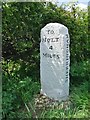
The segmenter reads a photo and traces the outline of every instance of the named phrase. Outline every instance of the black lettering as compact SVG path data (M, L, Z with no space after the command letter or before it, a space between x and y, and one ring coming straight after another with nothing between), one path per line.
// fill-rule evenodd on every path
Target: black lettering
M68 74L68 71L65 73Z
M68 79L68 77L65 78Z
M51 46L48 48L52 50L54 48Z
M67 43L69 43L69 39L68 38Z
M59 40L59 38L56 38L56 42L60 41Z
M52 29L50 33L53 34L54 34L54 31Z
M45 57L52 58L51 54L47 54L47 56Z
M50 53L50 58L52 58L51 54Z
M48 30L48 35L50 32L50 30Z
M58 42L59 40L59 38L51 38L51 42Z
M53 57L55 57L55 54L53 54Z
M68 34L66 34L66 38L68 38Z
M50 38L52 39L51 42L55 42L55 39L54 38Z
M47 40L48 44L50 42L50 38L48 38Z
M44 38L42 38L42 42L46 42L46 37Z
M47 53L43 53L43 56L47 57Z
M67 79L64 81L67 82L69 80Z
M54 31L53 30L49 31L51 30L48 30L48 34L54 34Z
M60 58L58 54L57 57L58 60Z
M44 57L53 58L53 57L59 59L60 59L60 56L55 54L53 54L43 53L43 55Z

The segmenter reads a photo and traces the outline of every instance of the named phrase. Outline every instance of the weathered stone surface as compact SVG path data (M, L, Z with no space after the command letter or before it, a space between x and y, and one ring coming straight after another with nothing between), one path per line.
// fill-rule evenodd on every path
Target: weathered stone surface
M69 57L70 56L69 49L69 41L70 41L67 27L64 26L64 25L57 23L50 23L45 26L45 27L41 29L41 34L40 51L40 69L41 89L41 93L51 98L53 98L60 101L62 100L66 100L69 94L69 66L70 62Z

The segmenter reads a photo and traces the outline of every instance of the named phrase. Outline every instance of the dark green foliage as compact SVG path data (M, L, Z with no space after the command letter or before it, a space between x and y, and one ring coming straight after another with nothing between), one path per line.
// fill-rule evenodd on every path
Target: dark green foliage
M39 59L39 54L38 56L39 51L40 33L40 29L48 23L51 22L56 22L61 23L67 26L69 30L71 43L71 60L72 62L76 61L78 62L82 60L84 60L89 57L90 49L89 49L88 30L88 21L87 17L88 17L86 12L82 12L76 9L70 13L71 12L67 12L61 8L57 8L57 6L56 5L52 5L51 3L45 7L44 3L9 3L3 5L3 48L3 55L5 58L20 59L20 58L28 61L32 63L38 59ZM78 16L79 17L74 17L75 12ZM29 53L29 55L26 54ZM39 64L38 61L37 64Z
M39 93L40 89L40 87L38 79L37 78L36 80L34 76L29 77L25 75L23 69L21 69L21 65L20 62L16 63L11 60L7 62L6 63L3 59L3 71L4 69L3 74L3 117L7 116L11 118L12 114L18 114L13 112L19 110L23 107L25 110L24 106L25 108L25 103L32 101L33 94L34 95L36 94ZM22 73L23 75L20 74ZM37 80L37 82L35 81Z
M77 8L76 10L74 4L71 5L71 12L67 11L66 11L61 7L57 7L57 5L54 5L50 3L46 4L47 3L29 2L22 3L18 2L16 3L14 2L10 3L3 3L2 22L2 36L3 42L2 53L3 59L2 63L3 67L3 118L8 118L6 119L15 118L22 118L20 119L31 117L32 115L32 110L28 111L29 110L27 106L31 107L28 104L33 102L34 95L40 92L40 70L39 66L40 62L39 46L40 42L40 32L41 28L45 26L48 23L53 22L57 22L63 24L68 27L69 32L70 36L70 42L71 64L70 76L71 84L70 82L71 87L70 89L71 95L71 99L76 102L76 106L75 110L68 110L65 115L63 110L53 110L45 113L46 118L47 117L66 117L66 114L70 117L74 117L79 116L81 115L85 117L85 114L84 115L80 113L81 114L77 114L80 109L78 109L79 104L81 107L81 105L86 107L85 111L81 109L86 115L87 116L87 99L90 98L88 92L87 94L88 85L87 85L90 80L90 57L89 59L90 53L90 46L89 48L90 41L88 38L88 16L86 11L81 11ZM81 89L78 89L78 88L80 84ZM82 91L83 90L86 92L82 93ZM77 89L78 91L79 94L77 94ZM75 16L76 13L78 17ZM78 95L81 94L80 96Z

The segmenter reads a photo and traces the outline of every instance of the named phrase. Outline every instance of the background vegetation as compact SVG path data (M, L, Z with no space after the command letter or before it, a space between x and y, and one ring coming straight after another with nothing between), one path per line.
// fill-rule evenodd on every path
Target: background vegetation
M89 33L88 28L88 16L87 11L82 11L78 8L75 7L76 3L71 4L67 5L71 8L71 12L64 9L68 6L63 5L59 7L50 3L46 4L47 3L41 3L21 2L23 3L17 2L13 2L11 3L3 3L2 20L2 37L3 41L2 54L3 60L2 58L3 72L3 118L9 120L13 118L21 119L39 116L43 118L87 118L89 114L89 111L90 107L88 101L90 98L88 91L88 89L90 93L90 89L88 87L90 84L90 41L88 38ZM39 94L40 90L40 70L39 66L40 62L39 46L40 40L40 31L42 27L51 22L57 22L63 24L68 27L70 36L70 45L71 61L70 68L71 66L70 73L70 101L72 101L73 105L74 106L70 106L66 109L52 108L43 110L40 114L36 112L34 106L33 107L33 102L35 98L35 95Z

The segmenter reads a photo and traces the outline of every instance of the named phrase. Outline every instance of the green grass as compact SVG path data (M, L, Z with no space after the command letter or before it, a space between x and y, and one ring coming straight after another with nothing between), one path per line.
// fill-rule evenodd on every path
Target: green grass
M43 113L42 115L41 113L41 117L46 118L88 118L89 116L89 104L88 100L90 99L90 96L88 92L88 83L86 80L83 84L79 85L76 87L75 86L71 86L71 92L69 97L69 101L70 100L72 104L66 108L58 109L57 107L52 109L52 108L48 110L44 110Z
M40 92L40 83L36 70L35 72L30 69L31 71L30 76L27 75L28 71L24 71L24 69L20 62L17 62L9 61L8 65L6 61L4 61L3 64L3 71L4 69L3 76L3 98L2 96L3 104L3 118L7 118L7 120L10 120L10 118L20 118L20 119L33 117L48 118L85 118L83 119L88 118L89 114L90 104L89 106L90 95L88 91L89 84L89 80L77 80L70 78L72 79L70 83L70 93L69 97L70 105L64 108L60 108L57 106L59 105L66 104L63 102L61 102L57 104L53 105L49 108L46 109L45 106L39 113L39 109L37 112L34 104L35 100L35 96ZM84 71L81 71L81 73L83 73L83 77L88 79L89 71L88 70L87 75L85 71ZM73 73L73 77L74 76L74 72L72 69ZM32 73L33 76L31 76ZM77 76L79 76L78 73ZM84 73L84 72L85 72L85 76ZM75 67L73 68L75 69ZM77 66L76 68L77 70ZM79 67L78 69L79 71ZM26 67L27 69L27 66ZM80 69L81 70L81 67ZM72 82L73 81L75 82Z

